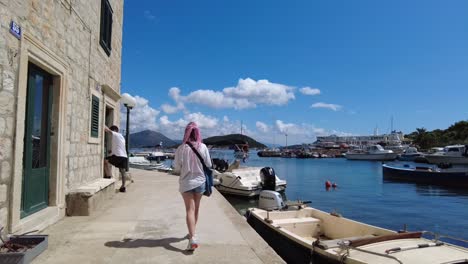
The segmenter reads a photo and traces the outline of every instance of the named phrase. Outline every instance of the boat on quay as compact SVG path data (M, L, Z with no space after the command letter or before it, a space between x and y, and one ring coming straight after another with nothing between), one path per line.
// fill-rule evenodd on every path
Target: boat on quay
M220 193L248 197L253 197L258 196L263 189L264 181L264 174L270 173L274 173L274 170L268 167L263 168L259 167L241 167L237 168L230 168L226 171L221 173L215 170L213 176L217 184L215 186ZM281 192L285 190L287 185L286 181L279 178L275 175L276 180L275 189L276 191Z
M329 213L307 206L308 202L284 202L280 194L272 190L274 185L274 178L270 176L270 180L266 181L265 190L261 192L259 197L258 208L249 208L246 213L247 221L258 234L288 263L296 264L309 263L383 264L404 263L468 263L468 249L463 247L450 244L439 240L440 236L424 231L420 232L394 231L345 218L336 213ZM433 240L422 237L429 234L435 235ZM452 239L467 242L466 240L449 237Z
M372 145L365 149L364 150L360 149L354 149L347 152L345 154L346 159L351 160L364 160L385 161L389 161L394 160L397 158L398 154L393 152L392 150L385 150L382 146L377 144L378 145Z
M448 146L444 147L443 151L432 154L425 155L426 160L430 163L433 164L447 163L450 164L459 164L468 165L468 146L466 145L450 145L452 146Z
M422 164L396 163L382 164L383 180L412 182L448 186L460 188L464 188L468 187L468 166L446 164L442 163L438 165L428 164Z

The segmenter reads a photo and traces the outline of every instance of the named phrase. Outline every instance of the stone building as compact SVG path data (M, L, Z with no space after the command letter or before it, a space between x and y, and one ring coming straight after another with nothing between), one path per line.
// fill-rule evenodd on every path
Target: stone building
M119 121L123 8L123 0L0 0L0 203L0 223L10 234L36 229L42 229L64 217L73 201L71 194L86 190L89 197L95 192L89 189L104 189L113 184L113 180L103 179L103 162L107 140L102 126Z

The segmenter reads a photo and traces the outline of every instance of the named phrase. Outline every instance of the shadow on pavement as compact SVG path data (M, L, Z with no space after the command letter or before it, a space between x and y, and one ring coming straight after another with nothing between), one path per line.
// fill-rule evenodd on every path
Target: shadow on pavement
M187 239L187 237L178 238L170 237L171 238L153 239L125 239L121 241L109 241L104 244L108 247L121 248L129 248L152 247L162 247L169 250L182 253L185 255L190 255L194 253L189 251L188 251L177 248L171 245L171 243L176 243L181 241Z

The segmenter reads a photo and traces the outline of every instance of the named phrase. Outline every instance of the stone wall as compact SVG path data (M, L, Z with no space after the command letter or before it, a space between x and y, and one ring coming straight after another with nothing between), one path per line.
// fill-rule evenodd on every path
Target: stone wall
M38 40L41 44L66 63L68 88L65 133L66 137L64 149L68 149L65 167L65 192L86 183L102 177L102 159L103 147L101 142L90 142L90 113L91 93L94 89L99 91L101 85L105 85L120 93L123 8L123 0L110 0L113 11L112 46L112 51L109 57L99 45L101 0L0 0L0 165L0 225L5 226L8 220L8 202L10 196L13 173L13 156L15 137L15 132L17 102L20 55L22 41L14 37L9 31L10 22L13 20L21 26L23 34L27 34ZM101 100L101 121L103 117L104 108ZM119 109L114 111L118 115Z

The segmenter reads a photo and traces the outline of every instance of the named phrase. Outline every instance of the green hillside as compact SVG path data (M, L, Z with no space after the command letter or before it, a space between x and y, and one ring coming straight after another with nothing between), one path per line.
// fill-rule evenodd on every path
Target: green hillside
M231 146L235 144L241 144L248 143L249 147L252 148L266 148L267 146L245 135L237 134L229 134L231 135L216 136L207 138L202 141L207 145L211 145L219 147L226 147Z
M468 144L468 121L459 121L448 128L444 130L438 129L432 131L428 131L424 128L417 128L416 131L411 133L405 136L412 140L414 144L418 145L421 149L428 149L432 147L443 147L447 145L458 144Z

